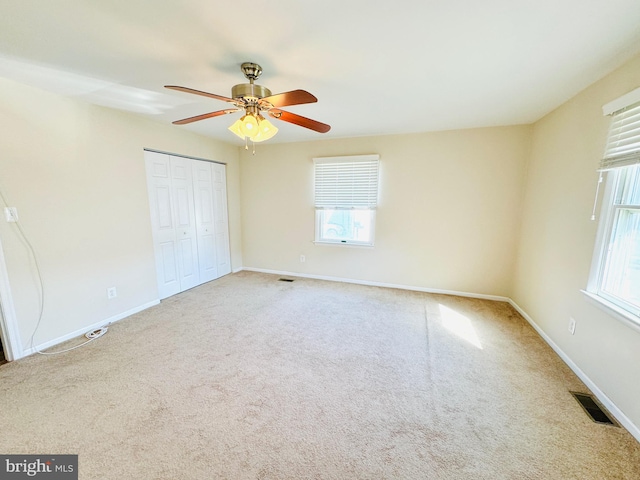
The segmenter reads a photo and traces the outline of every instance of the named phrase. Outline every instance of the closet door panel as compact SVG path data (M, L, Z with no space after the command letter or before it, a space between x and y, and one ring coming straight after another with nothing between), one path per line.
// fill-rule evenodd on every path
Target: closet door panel
M212 164L213 184L214 210L215 233L216 235L215 241L218 273L219 276L225 275L231 272L228 226L227 194L226 189L226 166L219 164Z
M145 156L152 229L157 272L157 281L160 299L165 298L181 291L178 270L176 237L172 211L173 207L171 195L170 161L168 156L153 152L145 152Z
M212 175L212 163L201 161L193 161L193 171L195 206L197 240L198 250L200 281L203 283L219 277L218 272L216 256L214 212Z
M176 255L176 249L175 242L168 242L159 244L160 256L161 263L162 268L160 269L161 273L160 279L164 285L172 285L177 284L179 288L179 285L177 272Z
M172 195L175 205L174 211L175 213L176 233L178 252L177 258L178 262L178 273L180 281L181 291L194 287L200 283L198 265L198 254L195 221L195 213L191 166L192 160L181 157L170 156L172 191Z

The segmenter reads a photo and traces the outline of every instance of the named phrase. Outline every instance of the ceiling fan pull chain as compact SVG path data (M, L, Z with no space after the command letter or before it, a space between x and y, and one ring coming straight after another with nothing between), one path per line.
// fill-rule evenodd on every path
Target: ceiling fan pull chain
M245 150L248 150L248 137L245 136Z
M255 147L255 142L252 141L253 149L252 155L255 155L256 152Z

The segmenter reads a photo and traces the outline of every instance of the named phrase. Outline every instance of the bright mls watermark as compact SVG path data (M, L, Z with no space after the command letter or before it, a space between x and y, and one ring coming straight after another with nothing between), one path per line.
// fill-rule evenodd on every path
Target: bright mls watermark
M78 455L0 455L0 480L27 479L70 480L78 480Z

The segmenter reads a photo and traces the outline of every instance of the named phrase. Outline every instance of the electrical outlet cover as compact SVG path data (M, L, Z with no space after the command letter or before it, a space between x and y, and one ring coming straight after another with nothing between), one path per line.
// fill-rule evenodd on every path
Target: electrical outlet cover
M5 217L7 222L16 222L18 221L18 217L17 208L15 207L5 207L4 212L5 210Z

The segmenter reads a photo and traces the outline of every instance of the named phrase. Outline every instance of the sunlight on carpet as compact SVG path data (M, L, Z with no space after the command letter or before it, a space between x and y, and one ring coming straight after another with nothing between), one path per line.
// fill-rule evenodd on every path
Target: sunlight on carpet
M441 314L443 326L448 330L477 348L482 350L482 347L476 331L470 319L452 309L441 304L439 304L440 314Z

